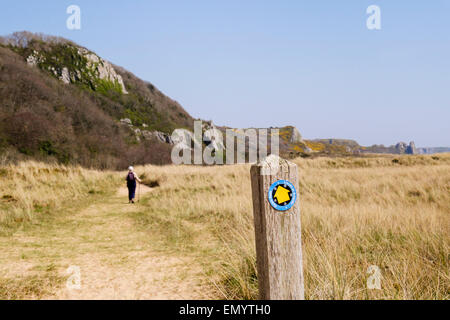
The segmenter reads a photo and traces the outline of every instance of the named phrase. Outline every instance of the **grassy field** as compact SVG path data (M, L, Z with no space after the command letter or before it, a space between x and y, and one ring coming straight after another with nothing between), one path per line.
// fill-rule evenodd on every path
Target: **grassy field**
M336 158L294 159L299 168L306 299L450 299L449 261L450 225L450 154L434 156L375 156L367 158ZM126 215L130 222L126 232L143 235L129 246L136 246L144 237L148 249L157 255L181 257L202 268L201 272L191 276L202 278L200 283L214 293L212 297L230 299L257 299L257 276L255 268L255 253L249 165L214 167L172 166L144 166L136 169L143 177L146 184L155 188L143 197L139 205ZM79 208L94 203L99 211L103 200L120 184L123 173L101 172L32 163L26 163L18 166L1 168L0 198L2 241L6 242L19 231L23 237L30 233L36 234L35 228L45 228L38 234L44 242L46 235L45 229L55 221L52 217L59 216L60 222L78 215ZM49 292L61 286L59 265L55 257L26 261L29 265L51 266L34 273L30 279L9 273L0 278L0 298L19 298L40 297L45 294L29 294L31 283L38 283ZM381 290L367 290L368 268L373 265L379 267L381 274ZM9 258L0 264L1 271L9 270L24 262L20 258ZM111 208L121 210L119 206L110 202ZM64 249L57 255L65 256ZM7 294L14 289L15 295ZM14 241L7 244L14 247Z
M111 172L103 172L84 169L80 167L69 167L58 165L51 165L35 162L27 162L16 165L0 166L0 235L10 234L19 228L33 222L38 218L50 213L59 211L71 206L75 203L85 202L91 197L97 194L103 194L118 186L116 176Z

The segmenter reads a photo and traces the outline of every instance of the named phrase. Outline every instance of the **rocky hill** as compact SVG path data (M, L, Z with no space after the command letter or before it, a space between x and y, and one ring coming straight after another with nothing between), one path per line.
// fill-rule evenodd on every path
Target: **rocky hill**
M354 140L342 139L318 139L312 141L315 143L319 143L328 146L340 147L342 152L350 154L368 154L372 153L383 154L418 154L419 152L413 141L408 144L404 142L400 142L395 145L389 146L387 147L383 145L362 146Z
M93 52L70 41L54 37L21 32L0 39L0 157L14 160L26 158L51 159L65 163L77 163L86 166L114 168L123 167L130 163L166 163L170 161L170 145L161 141L176 128L192 128L192 117L175 101L164 95L152 84L139 79L129 72L106 61Z

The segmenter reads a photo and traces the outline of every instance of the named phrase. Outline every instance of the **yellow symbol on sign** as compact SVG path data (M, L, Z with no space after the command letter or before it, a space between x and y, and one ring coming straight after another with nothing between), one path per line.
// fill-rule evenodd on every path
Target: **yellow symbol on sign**
M284 188L281 186L279 186L276 191L274 197L275 199L276 197L279 204L290 201L291 199L289 195L289 193L290 191L285 188Z

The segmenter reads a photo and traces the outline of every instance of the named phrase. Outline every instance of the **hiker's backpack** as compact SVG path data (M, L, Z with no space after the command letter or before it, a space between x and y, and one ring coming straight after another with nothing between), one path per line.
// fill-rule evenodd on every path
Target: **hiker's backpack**
M135 179L134 173L133 172L129 172L127 176L127 181L129 182L133 182Z

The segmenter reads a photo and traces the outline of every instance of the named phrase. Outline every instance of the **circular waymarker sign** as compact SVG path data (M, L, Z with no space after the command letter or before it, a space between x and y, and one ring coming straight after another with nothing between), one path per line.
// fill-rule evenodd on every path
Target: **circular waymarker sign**
M287 211L293 206L296 201L297 197L297 193L295 188L293 184L286 180L279 180L271 185L268 192L268 198L270 203L273 208L279 211Z

